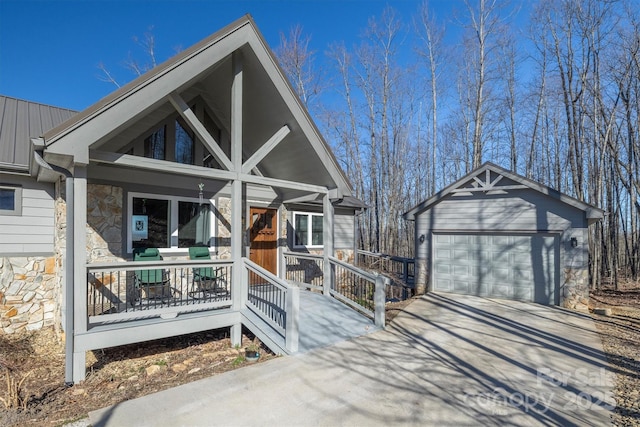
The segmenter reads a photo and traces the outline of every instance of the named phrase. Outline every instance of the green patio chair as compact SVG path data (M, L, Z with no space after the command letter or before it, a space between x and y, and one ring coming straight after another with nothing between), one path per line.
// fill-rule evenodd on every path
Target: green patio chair
M193 281L195 286L196 292L203 292L207 294L214 294L217 296L225 296L229 294L226 285L226 279L223 268L203 267L197 267L193 269ZM191 260L205 261L211 259L208 247L189 247L189 256Z
M166 299L172 297L172 291L168 274L165 269L151 269L135 270L135 285L140 294L141 298L152 299ZM134 261L158 261L163 259L157 248L134 248L133 253Z

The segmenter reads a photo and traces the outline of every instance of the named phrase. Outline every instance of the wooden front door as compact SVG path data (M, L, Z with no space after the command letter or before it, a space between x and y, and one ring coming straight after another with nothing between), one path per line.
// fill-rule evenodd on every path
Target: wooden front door
M278 239L277 226L277 209L251 207L250 212L250 219L251 223L250 234L250 260L254 262L272 273L277 275L277 243Z

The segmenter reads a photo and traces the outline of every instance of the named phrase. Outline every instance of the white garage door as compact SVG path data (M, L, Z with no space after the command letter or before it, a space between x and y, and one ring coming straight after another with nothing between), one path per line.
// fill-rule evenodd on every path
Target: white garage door
M433 234L433 290L498 298L511 299L549 304L558 304L559 266L559 252L557 236L546 234Z

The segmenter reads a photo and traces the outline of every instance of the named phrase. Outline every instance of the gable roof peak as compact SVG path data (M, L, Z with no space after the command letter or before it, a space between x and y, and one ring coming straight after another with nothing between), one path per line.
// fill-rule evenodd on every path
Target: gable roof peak
M403 218L407 220L415 220L415 216L421 212L429 209L444 198L455 194L468 195L478 192L482 192L494 194L504 194L507 190L530 189L551 197L585 212L588 219L598 220L603 218L605 211L561 192L557 190L530 179L490 162L486 162L424 201L418 204L403 214ZM510 182L505 182L502 178L507 178ZM490 176L492 171L497 176Z

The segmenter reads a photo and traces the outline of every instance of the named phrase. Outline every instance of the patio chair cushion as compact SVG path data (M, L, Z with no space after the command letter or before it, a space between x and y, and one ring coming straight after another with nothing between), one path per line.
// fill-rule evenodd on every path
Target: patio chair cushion
M191 260L206 259L211 259L208 247L198 246L196 247L189 247L189 255Z
M161 284L167 281L165 273L163 269L147 269L145 270L136 270L135 274L138 280L138 285L143 286L153 284ZM135 248L133 252L134 257L134 261L158 261L163 259L157 248Z
M202 267L193 269L195 280L213 280L217 278L217 272L211 267ZM208 247L203 247L200 246L196 247L189 247L189 255L191 260L210 260L211 258Z
M146 261L163 260L159 252L158 248L133 248L134 261Z

